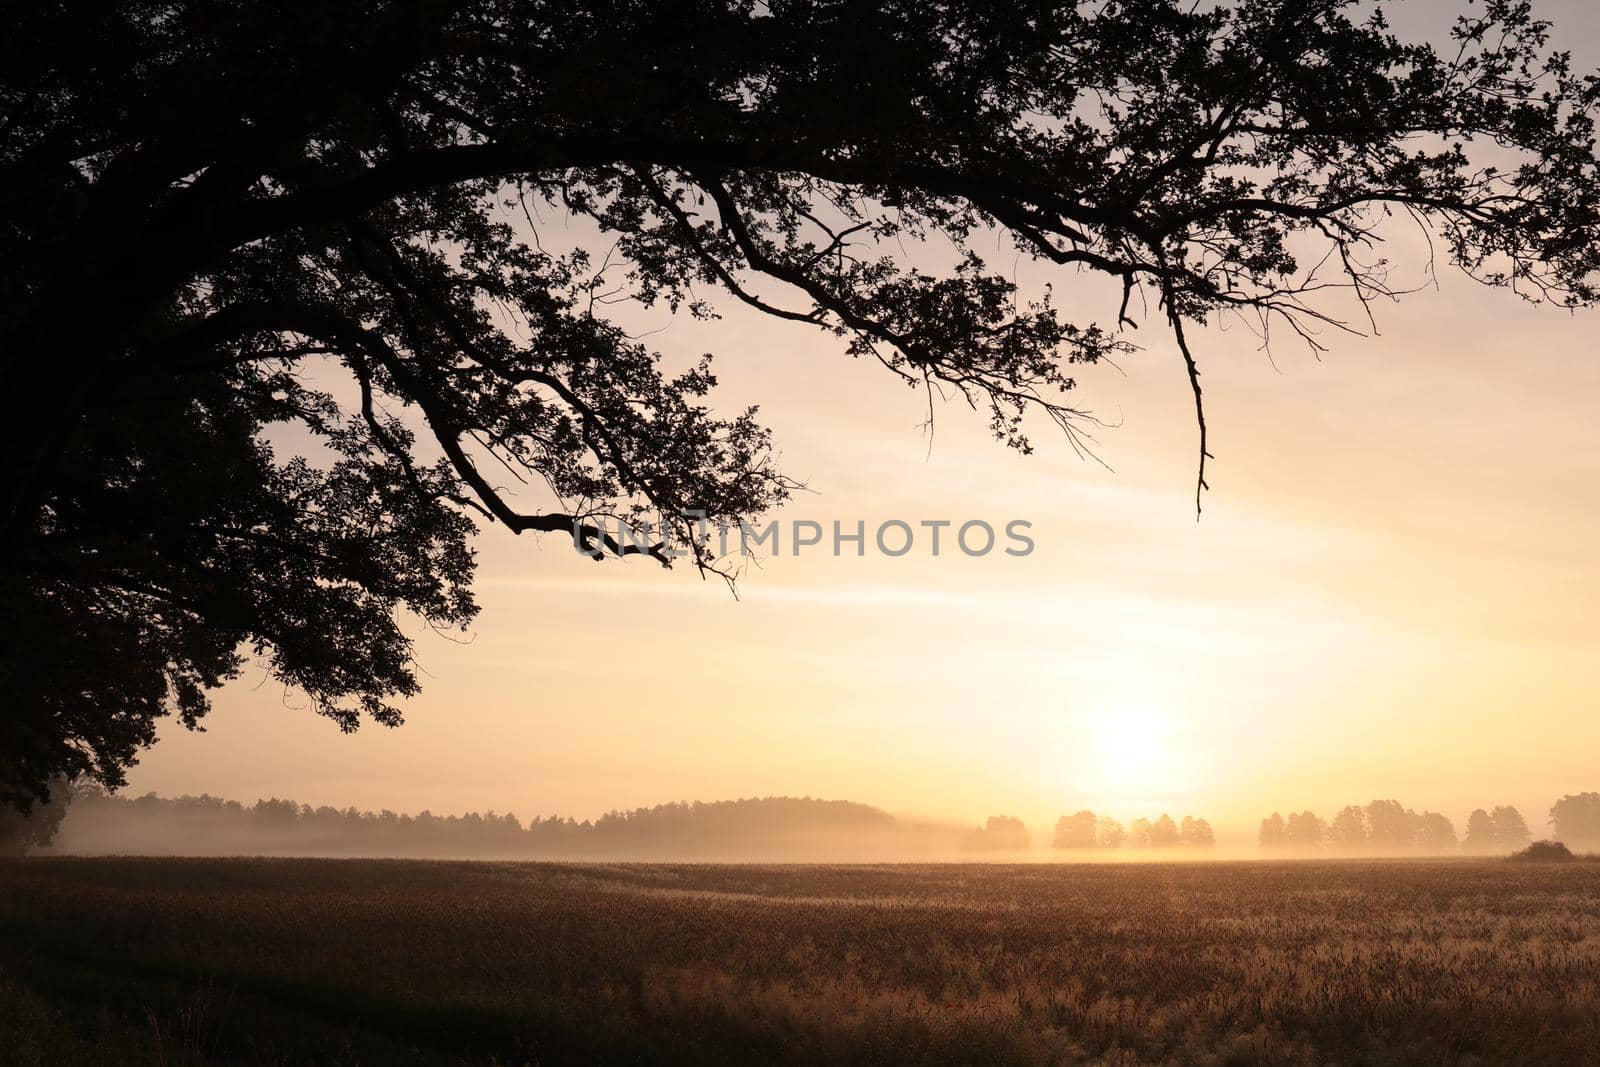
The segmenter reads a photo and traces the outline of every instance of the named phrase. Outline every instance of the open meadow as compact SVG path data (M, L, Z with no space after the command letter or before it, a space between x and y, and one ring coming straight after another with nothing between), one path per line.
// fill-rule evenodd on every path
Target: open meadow
M769 1063L1578 1064L1600 1058L1600 864L1516 865L1501 861L779 867L295 860L54 859L0 865L0 1054L14 1064Z

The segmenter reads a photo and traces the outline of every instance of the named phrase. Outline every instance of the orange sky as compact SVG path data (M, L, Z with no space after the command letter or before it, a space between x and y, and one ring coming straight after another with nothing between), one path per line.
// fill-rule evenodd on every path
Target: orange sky
M370 725L348 738L256 673L221 693L204 735L169 726L130 777L130 789L441 811L490 808L583 816L669 800L808 793L971 822L1001 811L1022 816L1039 835L1058 814L1088 806L1126 819L1166 811L1210 816L1223 840L1244 842L1271 809L1334 809L1382 795L1447 813L1461 830L1471 807L1515 802L1537 832L1559 793L1600 787L1600 564L1600 365L1592 351L1600 315L1531 307L1441 270L1441 286L1379 310L1379 338L1335 337L1320 363L1286 337L1267 356L1239 326L1191 335L1204 371L1215 459L1203 521L1193 515L1195 424L1178 353L1154 320L1132 336L1142 351L1084 374L1075 400L1117 426L1096 433L1109 472L1039 425L1036 455L1022 458L988 439L983 418L954 403L939 409L932 447L919 428L926 401L875 367L848 360L825 334L729 308L720 324L674 321L662 310L635 319L672 358L717 353L723 410L758 400L782 450L782 467L811 487L776 517L823 520L1030 519L1038 549L1028 557L911 554L901 559L780 555L747 575L736 603L720 585L637 561L587 562L561 539L481 538L480 617L469 645L420 636L425 689L398 732ZM1115 295L1099 282L1032 269L1083 322L1114 319ZM1543 5L1586 41L1600 39L1600 16L1575 4ZM1390 253L1421 283L1419 245L1409 234Z

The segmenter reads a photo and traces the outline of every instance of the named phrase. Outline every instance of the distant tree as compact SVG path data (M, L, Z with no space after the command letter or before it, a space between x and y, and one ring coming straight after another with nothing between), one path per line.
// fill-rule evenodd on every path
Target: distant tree
M1312 812L1308 810L1288 815L1285 826L1286 842L1289 847L1299 851L1306 851L1320 849L1327 834L1326 824Z
M1495 841L1499 849L1505 851L1513 851L1525 847L1533 838L1524 818L1515 806L1496 806L1490 814L1494 829Z
M1150 827L1150 848L1171 848L1180 844L1180 835L1178 826L1167 813L1163 813Z
M1341 810L1334 818L1329 827L1328 839L1331 846L1347 851L1363 848L1368 844L1367 816L1360 806L1350 805Z
M1051 846L1056 849L1091 849L1098 846L1097 835L1097 819L1094 811L1082 810L1073 815L1060 817L1056 825Z
M1150 820L1143 818L1134 819L1129 825L1127 838L1130 846L1136 848L1147 848L1152 845L1153 829Z
M1208 821L1203 818L1193 818L1187 815L1182 818L1179 830L1180 843L1186 848L1209 849L1215 846L1214 833Z
M1437 852L1454 850L1457 846L1457 837L1452 823L1445 815L1425 810L1418 818L1414 841L1419 847Z
M1275 811L1270 817L1262 819L1258 831L1258 843L1261 848L1271 850L1280 849L1286 846L1288 840L1286 824L1282 816Z
M1600 847L1600 793L1586 792L1564 796L1553 805L1550 812L1550 821L1557 839L1574 848L1589 849Z
M251 810L253 817L266 829L294 827L299 818L301 806L290 800L281 800L275 797L270 799L259 799Z
M1114 818L1107 816L1101 816L1098 821L1097 834L1100 846L1107 849L1116 849L1121 848L1128 836L1121 822Z
M1462 848L1476 852L1492 852L1498 847L1498 834L1493 817L1481 807L1470 812L1465 836L1462 843Z
M1374 800L1367 805L1364 812L1366 818L1367 842L1374 847L1384 849L1406 848L1413 844L1416 816L1397 801L1391 800Z
M165 713L196 726L247 652L341 727L397 723L418 682L407 615L447 629L471 623L474 526L570 536L581 550L600 550L607 516L660 516L676 536L635 546L638 555L716 568L694 516L733 521L768 511L789 489L753 411L717 413L708 365L676 371L607 312L617 303L714 319L723 301L827 336L908 386L964 398L1006 444L1028 452L1027 418L1075 435L1074 369L1124 352L1121 327L1145 315L1168 331L1197 408L1197 503L1209 453L1192 328L1221 317L1306 341L1391 296L1389 259L1374 252L1397 215L1433 228L1443 257L1474 279L1573 307L1594 303L1600 217L1593 139L1594 91L1523 2L1497 0L1468 9L1426 46L1402 38L1352 0L1070 3L557 3L511 0L187 3L8 3L0 47L0 672L0 800L24 804L64 771L118 783ZM1109 327L1069 322L1043 293L1019 293L1011 264L1021 256L1118 287ZM569 221L611 248L603 264L556 240ZM299 437L330 462L296 462L274 446ZM819 366L818 395L849 386Z
M965 847L974 851L1024 851L1029 847L1030 837L1022 821L1013 817L999 815L989 817L985 825L972 831L965 839Z

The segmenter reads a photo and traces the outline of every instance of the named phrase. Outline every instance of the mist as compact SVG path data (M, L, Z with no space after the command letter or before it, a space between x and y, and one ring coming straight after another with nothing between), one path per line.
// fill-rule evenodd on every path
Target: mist
M552 815L529 818L493 811L443 815L316 806L275 797L248 803L206 795L125 797L84 789L71 798L54 839L41 853L57 855L226 856L655 862L906 863L949 861L1001 863L1117 863L1340 858L1437 857L1510 853L1530 837L1517 815L1516 828L1487 838L1476 823L1459 845L1443 816L1396 818L1385 828L1379 815L1408 812L1392 800L1346 809L1336 823L1343 837L1326 836L1326 824L1305 812L1292 817L1301 836L1289 837L1277 815L1265 820L1258 841L1215 840L1207 820L1187 815L1132 819L1128 824L1087 810L1060 817L1049 834L1008 815L995 815L976 825L897 814L854 801L774 796L715 802L678 802L609 813L590 821ZM1410 825L1438 825L1432 836L1402 832ZM1516 809L1496 808L1503 823ZM1371 812L1370 829L1359 817Z
M210 796L162 798L152 795L131 799L94 795L72 804L48 853L60 855L241 856L530 860L765 862L853 862L934 861L971 856L971 827L897 817L863 804L807 798L770 797L708 803L676 803L609 814L588 822L551 815L527 820L494 811L461 815L403 814L318 807L272 798L249 805Z

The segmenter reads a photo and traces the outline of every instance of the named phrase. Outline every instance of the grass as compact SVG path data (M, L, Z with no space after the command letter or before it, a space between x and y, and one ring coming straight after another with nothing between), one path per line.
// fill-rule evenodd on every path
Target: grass
M650 1063L1568 1064L1593 1061L1600 1046L1600 865L1524 866L1495 861L1029 866L744 867L300 860L41 859L0 864L0 1060L20 1064L481 1064Z

